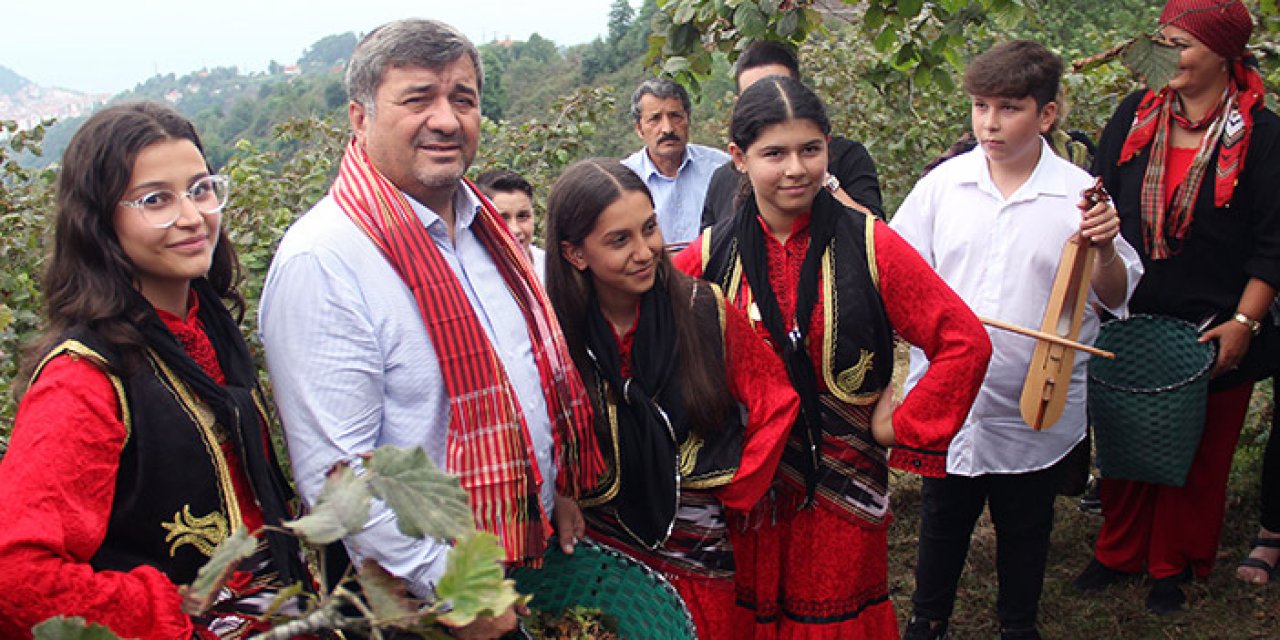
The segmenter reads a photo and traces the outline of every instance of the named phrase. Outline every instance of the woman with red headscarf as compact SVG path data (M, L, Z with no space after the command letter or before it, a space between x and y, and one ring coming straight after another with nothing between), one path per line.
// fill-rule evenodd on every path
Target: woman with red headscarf
M1255 379L1266 371L1259 332L1271 330L1267 310L1280 282L1280 119L1263 105L1264 87L1253 57L1244 50L1252 31L1252 17L1239 0L1169 0L1160 16L1161 35L1180 51L1178 72L1166 87L1139 91L1123 99L1103 133L1095 165L1120 214L1123 236L1141 253L1145 274L1130 302L1131 312L1172 316L1208 326L1200 340L1217 342L1203 435L1185 484L1179 487L1105 478L1100 487L1104 519L1092 561L1074 583L1082 591L1099 591L1144 568L1153 580L1146 607L1159 615L1181 609L1186 599L1178 584L1210 573L1220 537L1228 473Z

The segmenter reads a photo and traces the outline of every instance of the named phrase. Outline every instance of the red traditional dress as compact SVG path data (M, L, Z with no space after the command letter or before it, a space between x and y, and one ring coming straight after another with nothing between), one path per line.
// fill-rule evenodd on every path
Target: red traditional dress
M801 467L805 437L801 424L794 428L770 499L731 526L737 568L736 583L739 609L737 638L898 638L897 622L887 589L888 465L929 476L944 476L947 445L961 425L982 380L990 353L989 339L971 311L899 236L881 222L824 202L825 213L850 217L837 223L829 254L844 251L844 260L866 260L859 282L839 266L841 257L825 256L805 346L816 371L823 412L823 428L817 449L821 457L812 508L806 508L806 479ZM838 306L864 293L858 288L873 290L893 331L924 350L931 362L930 370L892 415L897 444L890 455L869 436L870 413L885 383L873 381L876 367L892 366L892 346L854 345L859 366L841 370L837 355L845 338L862 330L845 323L832 327L846 310ZM781 243L764 227L768 280L783 316L794 325L801 268L810 245L810 213L796 218L791 235ZM719 271L733 304L747 310L759 333L774 343L758 318L756 297L739 265ZM676 266L687 273L702 276L718 226L675 258Z
M5 500L0 501L0 561L0 638L30 638L30 627L56 615L77 616L106 627L123 638L170 640L181 638L239 638L256 627L250 618L229 613L213 615L194 621L183 613L175 581L155 566L143 563L127 571L97 570L118 506L122 455L128 441L141 437L132 432L122 411L121 379L107 374L94 352L64 348L44 364L20 405L10 446L0 465L0 486L5 487ZM218 357L199 317L195 293L187 319L158 310L160 319L200 368L219 385L227 384ZM255 531L265 522L233 438L216 442L236 505L227 511L240 514L240 522L228 523ZM261 594L269 601L262 575L238 570L228 581L223 596L229 601ZM207 553L226 531L211 520L204 529L166 538L175 551L192 544ZM183 519L153 525L162 537L166 529L176 532ZM146 499L145 493L129 497Z
M724 430L704 438L689 431L673 452L679 457L680 483L676 486L677 502L662 543L654 545L625 525L617 502L628 498L619 485L628 482L626 452L615 446L605 447L610 471L599 492L582 497L589 535L623 551L664 574L681 595L692 615L700 638L732 638L734 619L733 553L729 542L724 509L751 509L769 487L798 409L798 399L786 380L781 363L755 333L743 313L726 303L713 287L704 282L694 284L694 309L700 328L709 340L718 340L723 364L729 393L745 411L745 420L736 411L725 419ZM619 438L618 428L637 425L617 420L619 395L602 375L593 393L602 408L607 429L602 442L615 443ZM637 322L621 337L609 329L618 353L619 379L632 384L637 332L647 320L640 315L646 305L637 307ZM668 417L680 415L672 404L683 396L673 387L673 394L654 397ZM638 465L646 475L662 472L654 466ZM671 420L676 432L680 431L679 418ZM640 517L662 518L656 513L647 512ZM668 370L667 379L679 379ZM660 531L668 522L657 522Z

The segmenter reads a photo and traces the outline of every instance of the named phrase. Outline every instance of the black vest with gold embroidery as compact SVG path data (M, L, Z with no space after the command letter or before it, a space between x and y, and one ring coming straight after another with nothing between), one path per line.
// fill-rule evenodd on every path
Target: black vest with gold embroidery
M215 420L212 412L155 354L147 353L146 364L135 374L121 378L112 365L112 351L89 334L80 333L52 350L36 370L36 377L49 359L64 354L84 358L106 373L115 388L127 436L120 455L112 506L105 537L89 564L97 571L128 571L142 565L155 566L177 584L189 584L220 542L243 523L231 480L231 469L220 445L229 435ZM261 418L264 414L261 397L254 396Z
M712 491L729 483L737 472L743 452L745 429L741 412L733 411L725 417L721 428L705 438L690 430L678 447L677 470L680 476L677 510L671 533L661 547L652 551L639 544L626 532L610 506L619 492L619 453L617 446L617 396L602 379L597 378L597 384L589 385L595 407L602 408L597 417L601 448L608 470L597 485L598 491L581 497L579 502L593 534L611 545L625 547L630 554L661 570L673 568L714 576L729 576L733 570L732 552L724 522L723 508ZM725 322L724 301L717 287L701 282L696 284L693 309L705 356L715 362L724 363Z
M807 335L807 341L821 339L821 361L814 364L828 392L820 394L823 440L819 448L820 460L815 497L849 521L883 527L889 506L887 450L875 441L869 429L872 408L891 380L893 369L893 330L879 292L874 239L875 218L838 205L824 209L823 214L836 216L836 230L821 259L818 297L821 308L822 336ZM743 270L735 231L738 225L736 217L702 232L703 277L724 287L726 297L758 323L760 314L751 312L755 303ZM781 507L796 507L803 499L806 482L802 471L807 450L801 431L793 428L778 471L793 491L780 498L792 502Z

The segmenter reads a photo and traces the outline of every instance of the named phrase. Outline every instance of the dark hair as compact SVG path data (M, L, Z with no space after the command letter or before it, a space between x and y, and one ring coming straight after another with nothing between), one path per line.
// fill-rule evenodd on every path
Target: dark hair
M743 72L750 69L772 65L778 65L786 67L790 72L791 77L797 80L801 79L798 58L794 49L784 43L768 40L759 40L748 46L740 55L734 65L735 85Z
M378 27L365 36L356 46L346 70L345 83L350 99L374 113L374 97L387 67L417 66L428 69L440 69L466 55L475 68L478 91L482 90L484 77L482 63L477 49L469 39L454 27L440 21L423 19L406 19L387 23Z
M473 182L485 195L491 198L494 193L520 192L528 196L532 202L534 195L534 190L531 184L519 174L508 170L492 170L481 173Z
M769 76L744 90L735 105L730 121L730 139L743 151L751 147L767 127L795 119L812 121L824 135L829 135L831 130L830 121L822 102L814 92L795 79L782 76Z
M757 141L764 130L773 125L797 119L812 121L826 137L830 135L831 127L824 105L815 93L796 79L782 76L769 76L753 84L742 92L734 106L729 129L730 138L735 145L744 152ZM752 196L752 185L744 174L740 177L738 191L735 195L735 208Z
M691 102L687 92L683 86L668 78L654 78L642 82L632 94L630 106L630 111L633 122L639 122L642 116L640 102L645 95L650 95L660 99L678 98L686 114L691 114Z
M1062 59L1037 42L1029 40L1014 40L997 45L973 59L965 71L963 82L965 91L973 96L1001 97L1017 99L1033 97L1039 110L1057 99L1063 67Z
M592 385L597 378L586 350L586 339L583 330L593 279L570 264L562 255L562 245L580 246L594 228L602 212L629 191L643 193L652 205L652 196L642 180L633 172L615 159L595 158L577 162L566 169L553 186L548 201L546 282L548 295L562 326L570 352L583 378ZM698 333L697 320L690 306L694 280L674 268L665 251L658 258L656 286L665 286L671 298L676 327L676 347L681 363L679 384L693 431L705 434L718 429L735 402L728 390L723 361L711 361ZM598 420L608 414L600 407L596 407Z
M114 214L130 182L136 157L152 143L169 140L189 140L203 155L204 149L191 123L174 109L151 101L109 107L91 116L74 134L63 156L57 186L55 230L52 253L43 276L45 330L29 347L17 391L23 393L31 372L46 352L56 346L73 327L84 326L95 331L122 356L121 370L126 372L138 364L145 344L135 325L149 310L136 305L138 285L136 269L123 250L114 227ZM207 278L219 295L227 301L237 319L243 316L244 302L238 291L239 265L235 250L226 233L224 223Z

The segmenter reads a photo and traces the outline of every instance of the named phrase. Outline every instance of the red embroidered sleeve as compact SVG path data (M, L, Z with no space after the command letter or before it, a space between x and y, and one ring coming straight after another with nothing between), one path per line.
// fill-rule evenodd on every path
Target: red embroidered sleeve
M732 394L747 410L746 435L741 462L732 482L718 491L718 497L728 508L748 510L762 497L772 481L790 431L799 410L799 400L791 385L782 362L753 329L743 312L731 305L725 304L725 347L728 385Z
M874 232L876 264L879 274L880 290L891 324L902 337L925 352L930 362L929 370L893 413L896 444L890 455L891 466L924 475L942 477L946 472L946 452L951 440L960 428L981 386L991 354L989 338L977 318L965 303L928 265L915 250L885 224L876 222Z
M72 356L59 356L51 361L21 402L9 448L0 464L0 485L6 489L0 506L0 586L0 638L30 638L30 627L54 615L78 616L107 627L121 637L152 640L192 637L192 622L180 610L181 600L173 583L159 571L147 565L128 572L97 572L88 564L105 535L114 492L119 455L125 441L125 428L119 417L116 394L108 378L92 364Z

